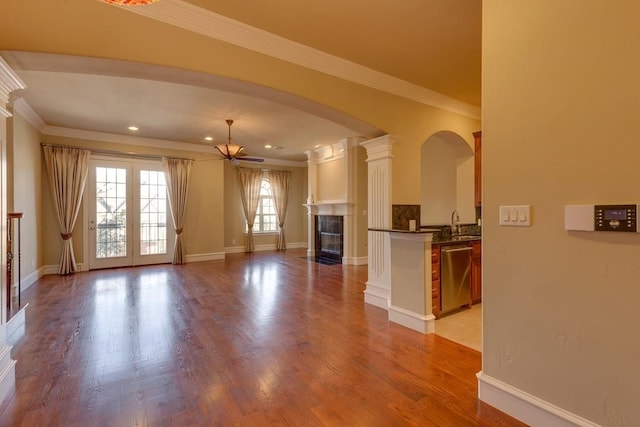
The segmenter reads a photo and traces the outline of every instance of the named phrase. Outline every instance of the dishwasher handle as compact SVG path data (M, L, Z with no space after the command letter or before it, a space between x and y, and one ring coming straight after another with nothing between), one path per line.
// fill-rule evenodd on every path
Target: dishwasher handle
M442 252L448 252L446 253L465 251L471 251L473 247L467 246L463 247L451 248L444 248L443 247Z

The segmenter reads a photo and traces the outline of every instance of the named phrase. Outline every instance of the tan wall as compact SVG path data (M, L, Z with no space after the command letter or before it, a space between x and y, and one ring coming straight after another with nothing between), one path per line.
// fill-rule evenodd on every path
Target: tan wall
M288 170L292 172L290 184L289 205L285 222L285 239L288 244L296 244L300 246L307 246L307 219L306 208L302 207L306 200L307 184L307 167L287 167L267 164L253 165L244 162L241 167L253 167L274 170ZM236 248L243 248L245 244L245 228L246 222L242 207L235 169L230 162L218 162L224 164L225 189L224 193L225 235L224 246L229 249ZM257 247L261 245L276 245L276 234L269 233L262 235L258 234L254 235L254 242Z
M41 237L42 223L40 219L42 208L42 164L39 132L30 125L20 114L14 113L13 118L9 120L12 124L7 152L8 172L8 208L10 212L23 212L20 229L21 277L23 281L30 275L37 272L38 268L42 265L42 250ZM17 229L14 234L17 238Z
M191 173L184 232L187 255L224 254L224 214L223 209L224 178L222 161L214 160L208 156L189 151L167 150L151 147L133 147L128 145L50 136L44 135L43 139L46 143L115 151L137 152L135 153L195 158ZM57 221L53 213L53 202L51 198L46 171L42 163L42 184L44 189L42 197L42 242L44 246L43 265L55 265L59 263L61 246ZM75 255L77 263L87 263L88 255L83 252L84 220L84 204L80 211L73 234L73 242Z
M314 201L319 202L337 200L346 200L347 196L347 190L345 170L345 158L331 160L317 164L317 193Z
M640 344L637 321L640 296L640 235L606 232L565 232L563 209L565 204L632 203L640 202L640 146L637 135L640 106L640 58L632 48L640 37L640 2L527 1L487 0L483 1L483 166L484 176L483 213L483 306L484 312L483 369L486 374L600 425L640 426L638 398ZM498 206L506 204L532 204L533 215L531 228L498 227Z
M353 83L296 65L218 41L91 1L74 0L62 7L54 2L43 2L39 0L24 0L3 4L3 12L0 16L0 49L28 50L120 59L144 63L166 65L231 77L277 89L326 105L365 121L400 139L393 149L393 180L391 202L398 204L420 204L420 187L414 184L420 180L420 147L427 138L437 132L447 130L462 136L471 145L473 141L472 132L480 130L480 121L448 112ZM56 25L43 26L40 19L16 19L16 17L29 17L35 15L56 20ZM162 43L150 43L149 40L162 40ZM113 30L115 24L119 31Z

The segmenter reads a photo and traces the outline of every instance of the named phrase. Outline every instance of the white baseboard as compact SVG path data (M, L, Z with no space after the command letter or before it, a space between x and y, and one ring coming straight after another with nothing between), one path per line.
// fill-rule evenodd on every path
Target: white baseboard
M11 346L6 344L6 324L2 324L0 327L0 414L4 410L8 402L15 392L15 369L16 361L11 358Z
M26 324L26 318L25 316L26 310L29 305L28 302L20 308L20 309L16 314L12 316L6 324L6 340L12 343L16 343L20 337L24 336Z
M40 268L28 275L24 278L21 281L21 290L23 291L27 289L32 285L44 275L44 267L40 267Z
M425 315L421 315L399 307L391 305L388 310L388 314L389 320L424 334L433 333L435 329L435 317L433 314Z
M307 243L305 242L294 242L292 243L287 243L287 249L306 249L307 247Z
M478 391L479 399L484 402L531 426L560 427L594 427L598 425L514 387L494 378L488 376L481 371L477 374L478 382Z
M219 260L225 259L225 252L216 252L214 253L194 254L190 254L185 256L187 264L188 263L204 261Z
M364 297L365 303L381 308L388 311L390 299L389 291L375 286L367 282L365 291L364 292Z
M45 275L54 274L59 274L59 270L60 266L58 265L46 265L44 266L43 266L38 270L39 274L39 278ZM88 271L88 264L78 263L76 264L77 270L78 271Z
M40 271L42 271L42 275L58 274L59 270L59 265L46 265L42 267L41 266Z
M269 244L255 245L254 252L266 251L276 251L276 245L275 243ZM225 247L224 249L225 253L241 253L245 252L245 246L236 246L234 247ZM287 249L295 249L306 248L307 246L306 242L295 242L293 243L287 243Z
M368 263L368 257L366 256L364 257L343 257L343 264L352 265L367 265Z

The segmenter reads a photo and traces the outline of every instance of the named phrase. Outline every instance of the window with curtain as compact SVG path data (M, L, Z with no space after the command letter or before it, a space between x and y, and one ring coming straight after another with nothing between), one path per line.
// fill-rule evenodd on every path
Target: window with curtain
M269 179L263 178L261 183L260 198L254 224L253 231L255 233L266 233L277 232L278 224L274 202ZM245 223L245 231L248 231L247 225Z

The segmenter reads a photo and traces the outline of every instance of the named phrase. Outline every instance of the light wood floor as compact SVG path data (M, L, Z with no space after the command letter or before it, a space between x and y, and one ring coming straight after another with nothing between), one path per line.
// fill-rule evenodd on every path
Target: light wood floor
M465 309L453 314L441 317L435 321L435 333L440 336L479 351L482 351L482 311L481 304L475 304L469 309Z
M267 425L318 426L522 426L517 421L478 401L476 373L481 369L480 353L434 334L424 335L389 322L385 311L363 303L367 266L326 266L305 259L303 249L283 252L227 255L227 260L195 263L182 266L163 265L88 272L65 277L45 276L22 295L28 303L26 333L14 343L13 356L16 361L16 394L0 417L1 426L263 426Z

